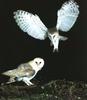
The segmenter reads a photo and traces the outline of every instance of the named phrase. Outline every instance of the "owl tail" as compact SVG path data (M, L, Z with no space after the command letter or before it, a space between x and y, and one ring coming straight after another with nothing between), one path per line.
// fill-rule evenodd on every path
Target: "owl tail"
M9 70L7 71L2 73L3 75L10 76L15 76L16 74L16 70L15 69L13 70Z

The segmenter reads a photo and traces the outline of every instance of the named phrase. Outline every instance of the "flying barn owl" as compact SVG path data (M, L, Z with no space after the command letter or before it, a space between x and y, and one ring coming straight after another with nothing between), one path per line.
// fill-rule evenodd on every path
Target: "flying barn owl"
M59 41L62 40L67 40L67 37L62 36L59 34L59 30L66 32L70 30L76 21L79 14L79 7L76 2L73 1L75 0L70 0L66 2L65 2L62 6L57 12L57 23L55 28L49 29L46 27L40 19L38 15L35 14L35 15L32 14L22 10L18 10L15 12L14 13L14 18L17 24L20 28L21 30L25 32L32 37L36 39L44 40L48 37L50 39L51 43L52 46L53 44L53 51L58 51Z
M21 81L25 82L28 86L33 85L33 83L29 81L34 78L38 71L42 69L44 65L44 60L41 58L34 58L34 59L26 63L22 64L20 64L16 69L5 71L7 72L5 72L1 74L6 75L10 77L9 81L5 84L7 84L12 83L17 81Z

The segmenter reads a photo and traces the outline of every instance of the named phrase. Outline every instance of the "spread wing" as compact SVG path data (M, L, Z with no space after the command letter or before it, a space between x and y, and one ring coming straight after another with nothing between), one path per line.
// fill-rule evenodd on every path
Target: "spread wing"
M47 33L48 29L46 27L40 19L39 16L31 14L31 13L26 12L22 10L16 10L18 11L14 12L14 17L16 21L16 22L22 31L26 32L27 33L34 38L38 39L43 40L47 37Z
M64 3L61 8L62 9L58 10L57 15L58 16L57 21L57 25L56 26L57 30L60 30L66 32L70 30L76 21L79 14L79 8L78 10L79 6L76 4L77 3L73 1L75 0L71 0L69 1Z

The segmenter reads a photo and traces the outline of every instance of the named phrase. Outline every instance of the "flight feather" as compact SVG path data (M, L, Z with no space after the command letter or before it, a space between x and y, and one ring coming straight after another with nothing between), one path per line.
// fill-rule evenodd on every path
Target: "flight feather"
M48 29L46 27L40 19L38 15L35 14L34 16L32 13L29 13L25 11L21 10L16 10L18 11L14 12L14 17L16 21L16 22L22 31L26 32L27 33L34 38L38 39L43 40L47 37L47 33Z
M57 25L56 26L57 30L60 30L66 32L70 30L76 21L79 14L79 8L78 10L79 7L76 2L73 1L75 0L72 0L65 2L62 6L60 10L58 10L57 15L58 19L57 17Z

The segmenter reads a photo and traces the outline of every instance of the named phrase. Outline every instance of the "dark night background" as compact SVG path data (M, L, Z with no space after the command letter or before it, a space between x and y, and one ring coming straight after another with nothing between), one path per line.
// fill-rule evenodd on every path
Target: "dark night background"
M50 42L48 38L47 39L43 41L37 40L29 36L25 33L21 31L15 22L15 21L13 18L13 12L19 9L27 11L38 15L46 26L49 28L53 27L56 25L56 21L57 17L56 15L57 11L66 0L1 0L0 3L0 72L6 71L6 70L15 68L20 64L28 61L36 57L42 57L45 61L45 65L42 71L40 71L36 77L39 80L43 82L46 82L52 80L58 79L75 80L82 80L86 81L87 79L87 36L86 25L87 11L86 0L80 1L82 0L76 0L76 1L80 7L80 14L75 24L72 29L68 32L67 33L61 32L59 33L62 35L64 35L68 37L68 40L64 42L60 42L59 48L59 52L58 53L54 53L52 52L53 48L51 47L50 46ZM1 75L0 80L4 80L4 79Z

